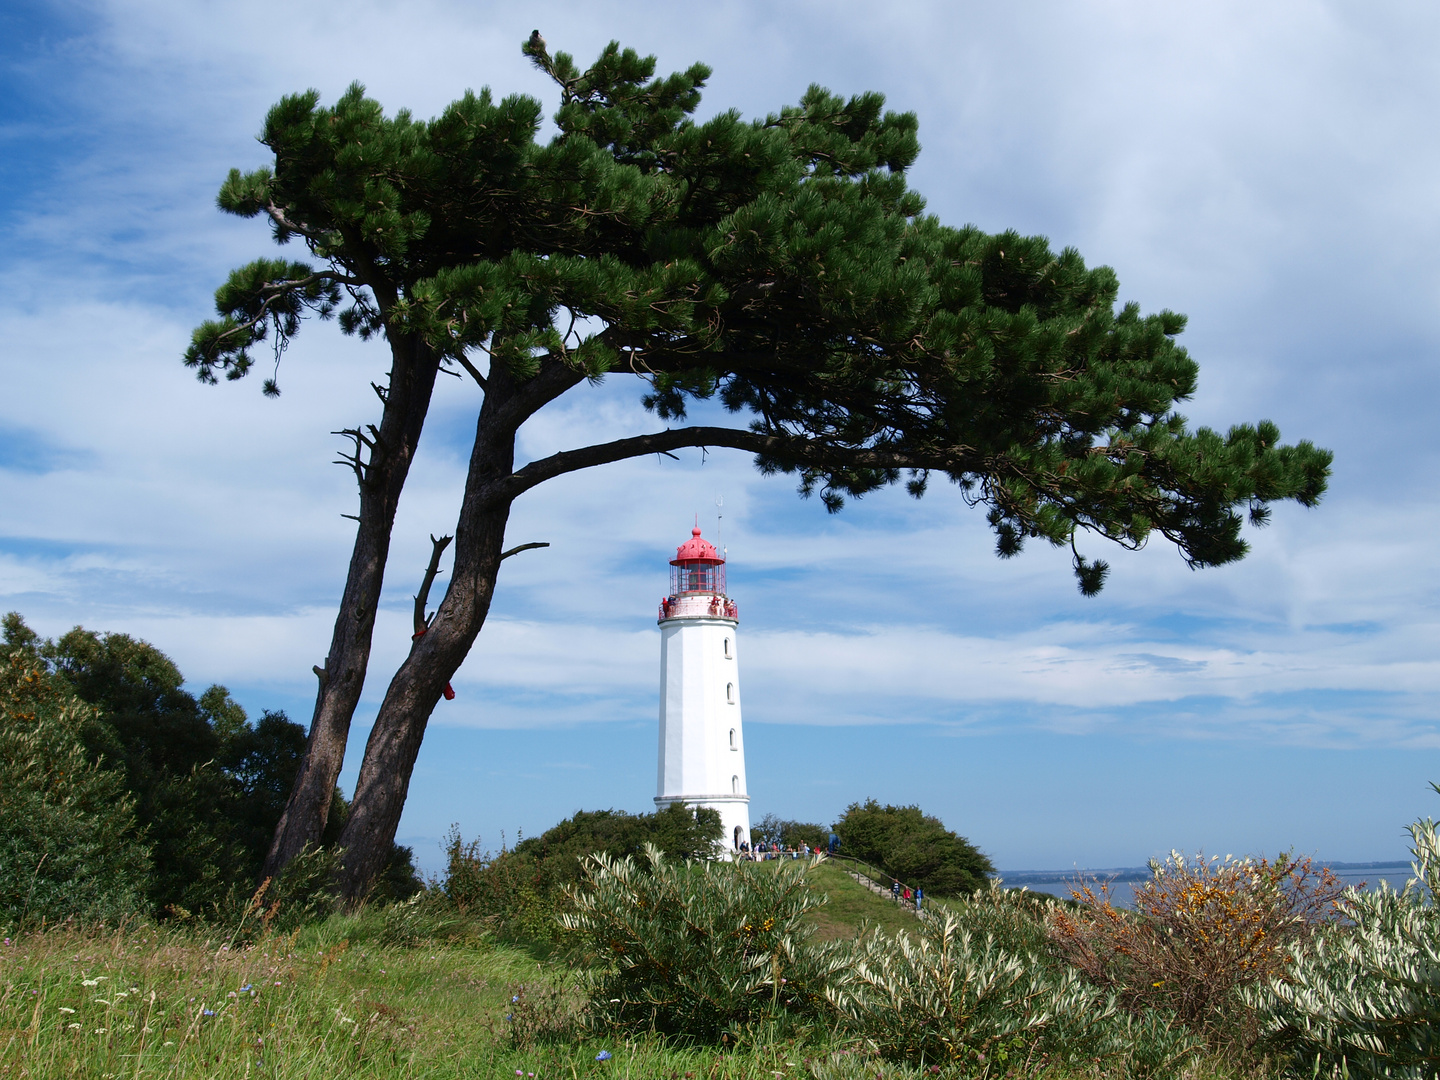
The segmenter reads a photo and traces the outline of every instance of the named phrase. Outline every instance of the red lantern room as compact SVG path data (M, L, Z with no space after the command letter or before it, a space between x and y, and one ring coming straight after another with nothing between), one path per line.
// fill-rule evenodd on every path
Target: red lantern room
M670 589L671 596L699 593L724 594L726 589L725 561L712 544L702 538L700 529L697 525L692 530L691 539L678 547L676 558L670 562L672 567Z

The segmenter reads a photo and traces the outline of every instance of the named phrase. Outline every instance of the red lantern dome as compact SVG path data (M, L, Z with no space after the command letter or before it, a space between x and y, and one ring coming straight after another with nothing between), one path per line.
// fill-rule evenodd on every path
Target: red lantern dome
M691 538L677 548L676 558L670 562L672 566L677 566L690 562L721 564L725 561L717 552L716 547L701 537L702 530L697 526L692 529Z

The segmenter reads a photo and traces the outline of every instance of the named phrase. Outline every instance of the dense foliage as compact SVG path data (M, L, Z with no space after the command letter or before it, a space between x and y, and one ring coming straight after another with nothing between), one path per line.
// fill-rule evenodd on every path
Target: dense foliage
M25 924L71 918L112 920L143 908L151 871L150 858L135 818L134 805L119 775L88 760L81 734L95 711L71 692L70 688L24 649L7 642L0 654L0 925L9 930Z
M1037 921L1024 901L997 888L984 891L922 920L916 932L891 938L874 931L853 943L846 977L830 988L831 999L847 1025L870 1040L887 1058L952 1066L980 1075L1013 1075L1012 1068L1028 1071L1052 1062L1102 1061L1111 1068L1125 1064L1130 1076L1171 1075L1196 1056L1198 1044L1193 1036L1161 1015L1150 1015L1139 1025L1116 1013L1113 1000L1087 983L1076 969L1050 964L1042 951L1029 949L995 927Z
M842 853L875 865L906 884L917 885L934 896L960 896L983 887L994 868L989 858L963 837L946 829L941 819L923 813L918 806L883 806L873 799L850 804L834 828L842 843Z
M1298 953L1335 918L1334 904L1343 889L1332 872L1307 858L1208 858L1172 852L1164 862L1153 861L1151 878L1134 888L1134 911L1114 906L1105 885L1081 884L1073 893L1078 904L1051 909L1048 930L1059 955L1096 985L1110 991L1134 1014L1158 1008L1175 1014L1193 1030L1211 1035L1217 1042L1254 1041L1255 1013L1243 1002L1242 989L1283 977Z
M539 863L551 866L565 883L577 882L581 875L579 863L583 856L602 852L614 857L639 854L648 843L670 858L683 860L716 858L719 852L724 829L718 811L708 808L672 804L665 809L651 813L633 814L612 809L592 812L580 811L536 837L522 839L515 847L515 854L532 857Z
M598 855L584 861L584 883L570 893L571 906L561 917L562 925L578 940L586 966L593 1021L601 1027L632 1031L652 1030L716 1040L765 1016L803 1017L820 1011L826 989L849 959L841 947L811 945L802 917L825 899L803 885L806 863L720 863L688 865L668 859L649 844L641 860Z
M873 929L852 939L817 943L804 916L827 900L804 885L812 861L679 865L650 848L643 859L587 859L584 882L571 892L572 907L560 918L585 965L581 984L589 999L587 1022L596 1030L633 1034L651 1030L737 1046L795 1031L798 1023L825 1027L882 1057L956 1075L1013 1076L1013 1069L1069 1062L1103 1063L1136 1077L1172 1076L1196 1056L1200 1043L1167 1016L1155 1014L1137 1020L1117 1011L1113 1000L1045 953L1044 905L1025 895L988 888L892 936Z
M504 934L549 940L557 913L563 905L563 891L583 879L585 858L602 853L614 858L640 854L648 845L678 861L715 858L724 829L717 810L674 805L650 814L633 814L620 810L581 811L536 837L521 839L513 848L494 853L486 851L478 840L465 842L455 826L447 838L447 866L441 889L457 904L491 919Z
M133 827L115 827L116 858L134 842L144 851L145 873L127 880L141 883L144 901L129 900L129 911L143 908L160 914L209 916L237 907L256 887L263 858L305 747L305 731L280 712L266 712L254 723L223 686L213 685L197 697L184 688L184 677L172 660L153 645L122 633L98 633L77 627L56 640L42 640L13 612L4 619L4 646L16 671L24 671L49 699L66 703L42 713L47 724L61 724L48 739L55 755L79 754L96 792L113 788L117 811L131 816ZM408 849L397 849L380 887L383 895L407 896L418 888ZM349 810L338 790L334 794L332 843ZM26 768L38 777L47 767L22 755L9 762L10 769ZM75 832L74 851L83 849L82 831ZM49 818L35 816L34 829Z

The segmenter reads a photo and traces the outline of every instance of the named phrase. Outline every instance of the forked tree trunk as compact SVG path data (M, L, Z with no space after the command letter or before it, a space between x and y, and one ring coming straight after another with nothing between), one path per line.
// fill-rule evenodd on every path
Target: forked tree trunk
M325 664L315 669L320 683L306 747L287 805L277 825L261 876L275 878L289 861L311 844L319 845L326 826L333 793L344 758L350 724L364 684L372 643L374 624L399 499L420 438L439 367L438 356L414 340L402 339L391 342L392 366L381 420L367 462L360 469L360 507L351 561Z
M509 388L495 385L501 380L494 375L481 412L467 477L465 499L455 533L455 557L449 587L426 633L414 640L409 654L391 681L368 740L348 819L339 840L343 861L338 883L343 900L351 905L360 902L386 866L407 794L411 774L430 716L448 682L464 660L484 624L494 592L513 495L486 496L513 471L515 432L524 416L506 408Z

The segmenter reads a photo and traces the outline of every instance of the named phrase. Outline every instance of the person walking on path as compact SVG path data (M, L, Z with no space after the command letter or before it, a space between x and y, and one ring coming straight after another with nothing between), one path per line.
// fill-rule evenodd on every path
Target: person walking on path
M915 897L914 902L917 913L921 910L923 898L923 888L917 886L915 893Z
M891 887L892 897L898 902L900 898L901 887L899 881L892 878L892 885Z
M830 855L834 855L838 853L841 841L837 834L833 831L829 834L828 841L828 851Z

